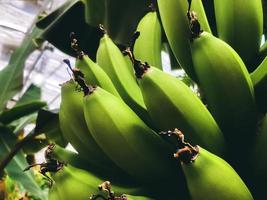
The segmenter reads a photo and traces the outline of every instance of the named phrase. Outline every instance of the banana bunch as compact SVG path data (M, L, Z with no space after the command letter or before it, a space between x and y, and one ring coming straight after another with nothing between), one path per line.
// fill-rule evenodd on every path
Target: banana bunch
M101 24L99 28L103 35L99 42L96 60L92 60L79 49L76 38L72 37L71 46L78 55L73 69L67 61L74 78L61 86L60 127L65 138L77 150L78 154L73 154L59 147L55 147L55 158L70 164L55 174L54 179L56 183L49 192L49 199L92 199L123 200L127 199L192 200L240 200L260 199L265 190L262 183L267 181L267 167L265 163L267 94L267 58L263 58L265 46L259 47L263 30L262 15L262 4L260 0L213 1L213 9L208 10L207 2L199 0L157 0L157 5L142 17L129 44L117 46ZM181 80L169 73L163 71L162 48L167 42L179 64L193 81L191 85L187 85ZM112 182L112 192L106 179ZM101 184L101 191L96 187ZM263 127L258 131L262 123ZM184 138L190 142L185 142Z
M100 185L103 181L103 179L87 171L68 165L60 171L53 177L56 183L52 188L49 193L49 200L73 199L80 200L86 200L95 195L106 197L107 195L103 192L98 189L98 185ZM153 198L146 197L142 195L144 191L140 188L132 186L133 187L127 186L129 187L117 186L112 183L112 189L116 195L121 195L125 194L129 200L152 200Z

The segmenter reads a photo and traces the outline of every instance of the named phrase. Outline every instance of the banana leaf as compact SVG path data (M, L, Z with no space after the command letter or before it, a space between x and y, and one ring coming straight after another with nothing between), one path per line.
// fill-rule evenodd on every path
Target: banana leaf
M64 139L63 135L60 129L59 122L59 117L57 112L56 111L52 111L44 110L45 109L38 111L38 116L36 122L35 132L36 136L38 134L44 133L49 141L57 144L63 147L65 147L66 146L68 142Z
M32 83L24 93L22 97L18 100L15 106L23 105L24 103L28 103L32 101L39 101L41 98L41 89L37 86L33 84ZM25 116L13 121L8 125L15 128L14 129L13 131L15 134L17 133L21 130L28 124L35 121L37 117L37 113L35 112L31 114L28 114Z
M142 16L144 16L146 11L148 11L148 6L151 1L141 0L127 0L129 1L121 0L76 0L72 1L69 1L46 17L37 22L37 26L45 30L41 37L47 40L59 49L68 54L75 55L75 53L70 46L70 38L69 36L71 32L75 32L81 49L95 61L96 52L99 44L99 39L101 38L102 34L98 27L99 24L103 24L111 38L118 44L123 45L128 44L137 25Z
M9 163L5 169L6 172L9 176L11 178L15 181L21 184L24 188L26 190L31 194L43 200L47 200L47 195L46 191L41 190L41 189L36 182L33 174L31 171L25 172L22 171L28 166L28 164L22 152L20 150L13 158ZM16 145L17 141L17 139L15 135L8 129L4 127L0 127L0 162L2 162L2 160L11 150Z
M32 101L30 102L29 102L16 106L13 108L12 109L3 111L0 115L0 122L2 122L4 124L9 124L9 123L22 117L33 113L39 110L43 107L46 106L46 102L40 101Z
M20 91L23 85L23 73L24 65L26 58L37 48L37 44L34 39L39 37L42 30L36 27L34 27L29 35L25 38L20 46L13 53L10 58L9 63L4 69L0 71L0 112L4 109L6 104L8 100L12 97L18 92Z

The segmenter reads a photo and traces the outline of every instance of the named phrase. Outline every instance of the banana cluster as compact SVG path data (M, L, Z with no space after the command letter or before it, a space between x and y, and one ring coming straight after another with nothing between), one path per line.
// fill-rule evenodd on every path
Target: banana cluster
M65 138L79 153L74 155L58 147L55 153L58 158L70 164L55 174L54 179L56 183L50 191L49 199L53 200L78 199L134 199L147 200L151 199L168 200L180 199L203 200L244 200L261 199L265 191L262 183L267 181L267 149L267 122L265 114L267 110L267 58L263 59L260 50L260 43L263 32L263 14L261 0L213 0L215 14L206 15L206 1L196 0L157 0L157 5L140 20L130 46L121 50L112 40L102 26L100 26L103 36L100 41L95 62L82 52L78 47L77 40L72 38L72 46L78 55L74 69L69 65L74 77L61 86L61 102L59 114L60 127ZM181 80L162 70L161 54L165 36L177 61L198 88L198 92L195 92ZM112 181L112 190L119 196L115 197L109 189L105 189L108 193L99 190L97 186L107 180ZM211 20L206 16L215 16ZM208 23L214 19L217 23Z

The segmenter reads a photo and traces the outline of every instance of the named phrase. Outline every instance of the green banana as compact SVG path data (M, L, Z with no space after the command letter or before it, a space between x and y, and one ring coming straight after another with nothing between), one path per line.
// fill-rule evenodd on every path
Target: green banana
M200 144L216 154L223 155L225 151L225 147L223 135L215 121L205 106L192 90L180 80L173 76L141 62L137 60L134 60L134 64L136 73L146 106L151 117L159 130L168 130L173 129L176 127L187 133L187 137L191 139L194 144ZM142 72L139 75L138 72Z
M101 194L106 197L106 193L99 191L98 187L104 180L91 173L87 171L76 168L70 165L68 165L54 175L53 179L55 180L56 184L55 183L49 193L49 200L64 200L68 199L83 200L87 199L94 194ZM129 194L129 199L137 200L140 199L148 200L152 200L152 198L146 197L138 197L139 195L143 195L146 191L140 187L127 187L117 186L112 183L112 189L116 195ZM136 197L132 195L138 196Z
M162 70L161 51L162 42L161 39L162 35L161 31L161 27L156 11L155 11L147 13L143 18L142 18L137 27L136 31L140 32L140 35L136 41L134 47L134 53L137 59L139 59L152 65Z
M236 52L226 43L206 32L201 32L191 43L192 56L194 64L195 71L197 74L198 79L209 109L214 117L229 143L233 144L242 138L242 142L249 142L251 137L254 135L256 127L256 110L253 85L248 72L243 62Z
M179 166L176 166L169 157L172 147L162 140L158 135L145 125L141 119L123 102L114 96L98 87L89 94L85 96L84 103L84 114L87 125L95 140L107 155L121 168L138 180L144 183L150 183L156 180L171 180L179 174Z
M255 92L255 96L259 111L264 112L264 113L267 112L267 93L266 95L267 87L267 55L265 58L259 66L251 73L251 77L254 87Z
M94 62L87 56L89 55L81 55L76 59L76 63L75 66L79 69L81 70L85 77L84 78L87 84L96 85L97 85L114 95L120 98L120 96L112 82L108 76L103 69Z
M137 113L139 117L143 119L147 124L152 126L151 121L146 109L145 105L143 101L142 95L134 76L133 71L131 73L127 64L121 52L117 46L116 46L106 33L101 39L99 47L97 51L97 62L104 70L109 76L120 95L123 100Z
M217 29L219 38L226 42L238 53L245 63L249 71L251 71L256 67L253 66L253 62L256 58L257 53L258 55L262 35L263 33L263 19L262 0L234 0L214 0L215 13L216 19Z
M203 30L204 31L208 32L212 34L211 28L210 28L209 24L204 8L202 1L203 0L191 0L191 4L190 11L194 11L196 14L199 22Z
M161 20L164 30L171 48L174 54L180 65L185 71L189 76L191 78L195 81L197 81L196 75L193 68L193 64L191 56L190 47L190 32L188 20L187 16L187 12L189 7L187 0L157 0Z
M182 168L186 178L187 185L189 189L191 198L193 200L198 200L202 199L209 200L254 200L249 190L245 184L239 176L231 166L225 161L219 157L200 147L198 147L199 151L198 155L193 162L187 163L182 163ZM185 152L181 152L179 156L182 157Z
M109 159L97 144L93 138L87 127L84 117L83 110L83 94L77 91L77 84L71 80L71 81L64 83L61 88L61 101L59 115L60 127L62 131L63 135L74 147L78 151L80 156L86 160L94 166L101 168L105 168L106 171L118 170L114 163Z

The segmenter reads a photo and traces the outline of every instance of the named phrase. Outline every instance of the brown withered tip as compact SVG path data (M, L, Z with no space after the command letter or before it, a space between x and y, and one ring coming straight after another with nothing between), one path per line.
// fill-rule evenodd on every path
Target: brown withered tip
M184 134L179 129L175 128L173 131L169 130L170 131L163 131L159 133L160 135L173 136L177 137L178 141L177 149L176 153L173 154L174 158L180 159L179 160L183 163L187 164L191 163L196 160L196 159L199 154L199 148L198 146L194 146L189 143L184 141Z

